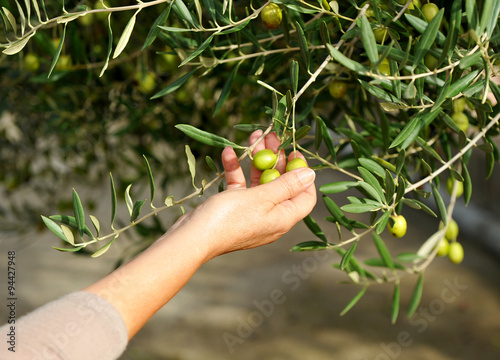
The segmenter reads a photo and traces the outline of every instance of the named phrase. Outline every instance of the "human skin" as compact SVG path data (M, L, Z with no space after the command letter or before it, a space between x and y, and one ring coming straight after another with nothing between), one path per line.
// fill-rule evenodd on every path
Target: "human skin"
M115 306L125 322L130 340L148 320L176 294L205 262L220 255L239 250L249 249L268 244L273 242L286 233L299 221L309 214L316 202L315 175L313 170L304 167L285 174L285 159L284 150L280 151L278 163L276 167L283 175L269 183L258 186L261 172L252 167L249 188L233 148L228 147L223 150L222 157L227 185L227 190L211 197L192 211L180 218L168 231L146 250L132 260L105 277L83 290L103 297ZM277 153L280 142L272 132L255 147L254 153L268 147ZM251 135L250 144L254 143L263 134L260 130ZM304 157L299 153L292 152L289 158Z

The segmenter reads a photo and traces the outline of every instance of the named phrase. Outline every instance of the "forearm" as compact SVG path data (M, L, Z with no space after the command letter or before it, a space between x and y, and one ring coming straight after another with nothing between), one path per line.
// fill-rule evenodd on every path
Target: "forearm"
M195 234L183 228L166 234L141 254L99 281L82 290L96 294L110 301L122 316L128 330L129 339L133 337L148 320L174 296L186 283L203 263L208 260L200 238L194 238Z

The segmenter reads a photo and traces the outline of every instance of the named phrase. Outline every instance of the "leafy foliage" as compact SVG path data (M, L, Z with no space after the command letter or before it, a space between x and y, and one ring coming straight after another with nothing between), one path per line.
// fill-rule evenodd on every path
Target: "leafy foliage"
M148 68L148 61L143 61L141 74L136 81L151 100L173 105L172 114L180 114L178 95L190 88L198 98L195 107L202 103L209 126L183 116L175 128L199 143L215 147L231 146L242 151L241 160L251 151L226 129L231 119L239 123L237 129L251 131L257 128L276 131L285 149L300 149L316 170L342 174L349 179L325 184L320 189L325 207L331 215L326 220L336 225L338 231L335 235L326 234L312 217L305 217L304 222L317 239L296 244L292 251L335 250L341 257L337 268L346 273L349 280L360 285L361 290L341 313L350 310L372 284L394 282L391 321L396 322L400 307L400 282L405 275L414 275L419 279L409 305L409 317L417 309L422 293L424 272L434 258L445 230L439 229L416 250L402 254L392 254L382 235L392 216L403 212L406 206L424 211L446 224L451 219L457 195L456 188L448 199L442 197L440 176L451 176L464 184L466 204L472 195L471 178L467 166L473 149L484 152L487 178L500 155L493 139L499 133L498 105L492 106L489 99L500 100L500 90L492 79L499 59L500 31L497 25L500 5L491 1L440 1L441 10L428 22L419 8L393 0L333 1L273 0L283 12L281 27L271 31L263 26L257 18L268 2L235 3L227 0L162 1L158 0L96 9L76 5L72 10L38 7L27 17L23 6L12 7L4 1L0 12L4 31L0 41L4 54L18 56L35 41L41 49L51 49L39 55L46 60L36 81L48 84L83 67L98 67L101 76L125 66L128 59L153 51L169 62L166 71ZM165 210L201 194L223 177L210 156L205 159L216 175L213 180L196 182L196 158L193 144L185 148L194 192L179 201L168 195L162 207L154 207L155 183L148 159L144 173L148 176L151 190L150 211L141 217L140 213L146 200L133 200L129 185L124 194L130 216L129 225L114 229L117 201L114 183L111 177L112 199L111 233L103 236L98 219L91 217L96 234L86 227L83 206L75 190L73 194L74 220L57 216L42 219L49 229L73 247L58 250L76 251L104 240L108 242L92 256L102 255L120 234ZM106 13L106 19L95 25L105 37L108 52L78 51L72 42L93 43L75 25L77 21ZM355 257L356 249L370 234L380 257L360 262ZM347 94L341 99L332 99L327 88L333 80L347 83ZM47 30L54 26L62 37L57 47L51 46ZM57 69L65 50L70 52L73 65ZM162 88L150 88L145 80L149 74L162 83ZM69 238L67 226L78 230L80 241ZM456 122L456 113L464 114L466 121ZM352 219L350 214L366 214L361 220ZM138 26L149 19L150 27ZM145 133L152 134L154 129L146 128ZM430 209L431 199L437 211Z

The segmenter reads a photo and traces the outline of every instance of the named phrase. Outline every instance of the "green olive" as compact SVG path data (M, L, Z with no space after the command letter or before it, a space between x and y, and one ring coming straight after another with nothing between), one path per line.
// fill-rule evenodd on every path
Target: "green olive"
M388 37L387 32L389 31L385 28L374 28L373 31L374 36L376 41L379 43L385 42L385 39L386 41Z
M389 220L388 225L388 229L391 234L395 237L399 238L403 237L406 233L407 229L407 223L405 218L401 215L396 215L398 216L392 216L394 223L392 226L391 221L392 220Z
M344 81L333 80L329 85L329 92L332 97L336 99L339 99L344 97L347 91L347 87Z
M408 9L414 9L415 7L420 8L421 8L421 4L420 0L414 0L409 4ZM397 0L399 4L404 5L409 1L406 0Z
M456 197L459 197L463 195L464 190L464 186L463 182L457 180L452 177L449 177L447 180L446 185L447 191L451 196L453 189L455 181L456 182L458 182L457 187Z
M94 9L104 9L110 7L107 1L101 2L101 0L97 0L94 4ZM100 20L106 20L108 17L109 12L98 12L97 14L96 12L96 17Z
M58 60L57 65L56 63L55 69L62 71L66 71L71 69L72 65L72 60L70 56L68 55L61 55Z
M39 68L40 64L37 56L33 54L27 54L24 59L24 66L26 70L32 72L36 72Z
M469 126L469 121L467 115L463 112L456 112L452 114L451 117L458 127L464 132L466 132Z
M385 57L379 65L378 69L380 74L386 76L391 76L390 65L389 60L386 58Z
M94 20L94 14L92 13L82 16L78 17L77 22L83 26L89 26L93 24ZM93 9L89 6L88 5L87 10L91 10Z
M155 74L152 72L147 72L146 74L138 73L135 77L138 82L138 90L144 94L148 94L152 92L155 87Z
M308 167L306 161L301 158L294 158L293 160L289 161L286 167L286 172L289 172L295 169Z
M261 150L254 155L253 161L253 165L256 169L261 171L265 170L270 169L274 166L277 160L277 156L272 150L268 149L263 149L265 150Z
M280 172L278 170L274 169L267 169L261 174L260 181L260 185L265 184L272 181L280 176Z
M454 112L457 113L463 112L465 110L466 104L466 99L465 97L461 97L453 101Z
M437 256L443 257L448 255L450 246L449 241L445 238L444 238L438 243L437 247L438 246Z
M437 67L438 59L429 53L427 53L424 58L424 62L425 66L431 70L433 70Z
M463 260L464 256L464 252L463 248L461 244L455 241L455 242L450 243L449 248L448 256L451 261L455 264L460 264Z
M458 225L455 220L451 219L447 227L445 235L446 239L453 241L457 238L459 233L459 229Z
M261 15L261 19L263 23L267 28L272 29L276 29L279 27L282 20L282 13L280 8L277 4L271 3L268 5L262 10Z
M422 6L422 12L427 21L430 22L436 15L439 11L439 9L437 5L433 3L427 3Z

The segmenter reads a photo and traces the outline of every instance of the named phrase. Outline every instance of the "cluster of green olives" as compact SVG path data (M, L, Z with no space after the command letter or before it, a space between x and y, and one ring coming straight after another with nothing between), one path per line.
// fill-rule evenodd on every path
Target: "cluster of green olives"
M264 184L269 182L275 179L281 175L279 171L273 167L277 164L278 157L271 149L265 149L261 150L254 155L252 163L254 167L258 170L262 171L260 179L260 184ZM286 168L286 172L289 172L295 169L299 168L308 167L306 161L301 158L294 158L288 162Z
M455 264L459 264L463 261L464 255L464 251L462 246L457 240L459 229L458 225L455 220L451 219L446 229L445 237L439 242L438 246L437 255L441 257L448 256L451 262ZM441 223L441 229L444 225Z
M407 229L407 223L405 217L402 215L393 215L387 224L388 229L391 235L395 237L399 238L403 237L406 233Z
M452 119L459 128L464 132L466 132L469 127L469 120L467 116L464 112L466 105L466 98L462 97L457 99L453 102L453 105L454 111L451 116Z

